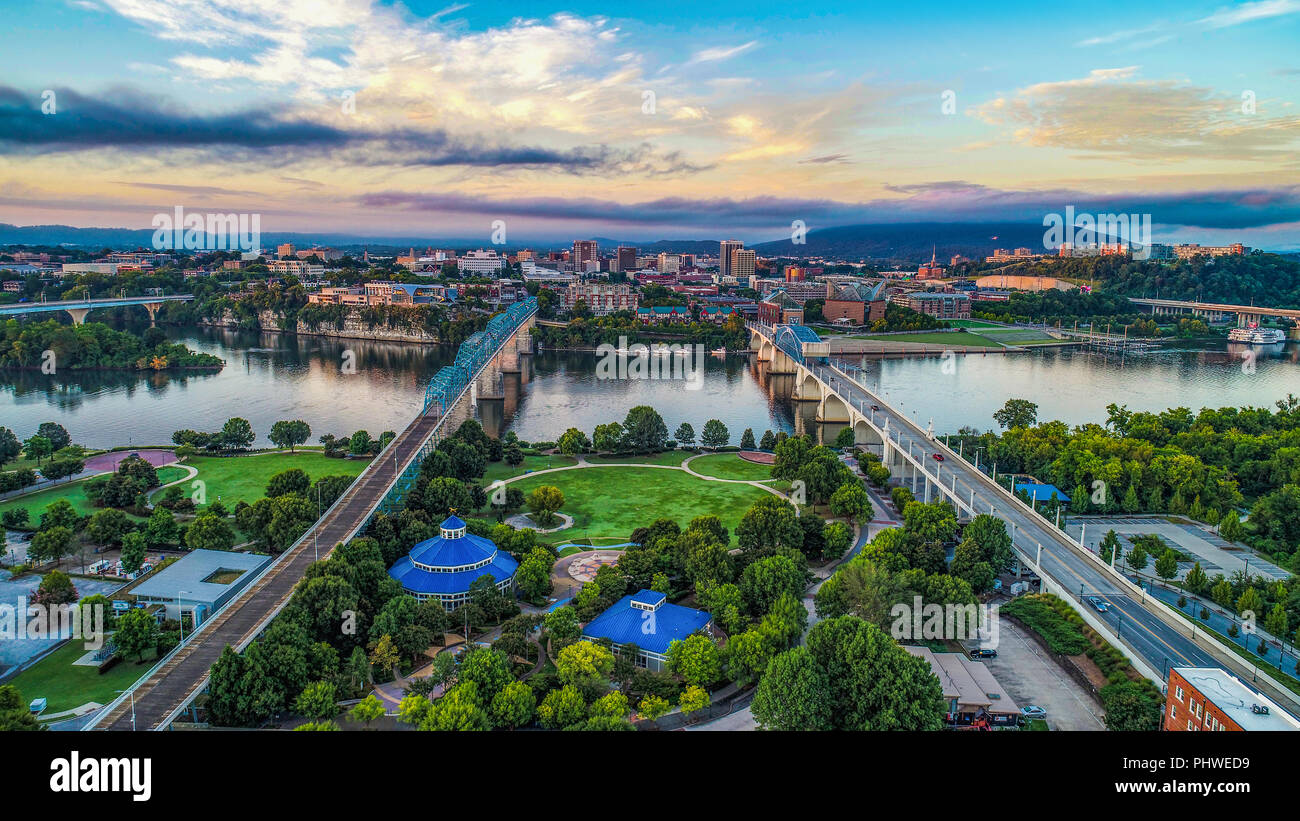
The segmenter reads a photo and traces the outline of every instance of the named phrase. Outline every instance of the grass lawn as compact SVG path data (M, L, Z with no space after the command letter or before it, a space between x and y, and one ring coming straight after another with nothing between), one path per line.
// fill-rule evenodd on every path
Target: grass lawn
M193 456L184 463L198 470L196 479L204 481L208 504L220 500L230 510L241 500L252 503L265 496L265 490L271 476L286 470L297 468L304 470L313 482L322 477L330 475L358 476L369 463L361 459L346 459L326 458L321 452L270 453L233 457Z
M116 690L125 689L151 667L155 660L146 653L146 661L138 665L132 658L121 661L109 671L101 675L95 667L72 665L75 661L87 652L82 640L72 640L8 682L17 687L26 703L41 697L48 699L46 714L72 709L88 702L107 704L117 697Z
M696 516L711 514L719 516L723 525L733 531L745 511L766 492L749 485L711 482L693 477L683 471L626 467L600 467L578 469L522 479L510 485L527 494L538 486L550 484L559 487L565 495L565 504L561 510L575 519L575 526L547 536L548 541L579 541L583 538L626 540L633 530L663 517L672 518L684 527Z
M698 473L722 479L756 481L771 480L771 466L758 464L741 458L736 453L719 453L699 457L690 463L690 468Z
M948 345L956 347L979 348L998 348L1003 347L1000 343L980 335L972 333L954 332L925 332L920 333L889 335L865 335L855 336L850 338L872 341L892 342L901 345L926 343Z
M949 325L954 328L999 328L1004 326L991 322L981 320L965 319L958 319L956 320L947 320Z
M586 461L595 464L644 464L667 465L679 465L687 458L695 454L693 452L681 450L673 450L653 454L639 455L601 455L589 454L585 456Z
M91 515L98 510L85 495L85 488L90 479L82 479L65 484L61 484L35 493L14 498L0 504L0 514L8 510L22 507L28 509L29 525L33 527L39 523L40 513L50 504L59 499L67 499L80 515ZM157 469L158 478L162 484L181 478L187 473L183 470L173 466L166 466ZM135 517L128 513L131 518L140 519Z
M1004 329L989 329L979 332L984 337L1006 343L1018 345L1036 342L1055 342L1059 341L1042 331L1034 329L1006 328Z
M553 456L525 456L523 462L518 466L510 466L504 460L499 462L489 462L482 483L485 487L495 481L521 476L530 471L534 472L552 467L564 467L576 464L577 460L572 457L560 455Z

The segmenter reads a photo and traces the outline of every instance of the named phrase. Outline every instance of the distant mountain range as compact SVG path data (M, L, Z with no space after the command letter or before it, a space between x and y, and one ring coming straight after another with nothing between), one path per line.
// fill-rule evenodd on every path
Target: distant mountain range
M976 259L991 255L996 248L1043 250L1044 227L1037 223L952 223L932 222L841 226L810 231L803 244L795 245L788 239L749 245L763 257L818 257L907 261L928 260L933 252L943 264L958 253ZM62 225L20 226L0 223L0 245L65 245L91 249L148 247L152 242L152 229L84 228ZM481 238L437 238L409 236L371 237L334 233L318 234L279 232L262 234L261 241L265 250L287 241L303 248L318 244L359 252L363 249L382 254L430 247L463 250L487 247ZM606 251L621 245L635 246L643 255L663 252L717 255L719 239L662 239L650 243L591 236ZM568 248L572 240L551 239L512 242L503 247L507 252L527 247L543 250Z

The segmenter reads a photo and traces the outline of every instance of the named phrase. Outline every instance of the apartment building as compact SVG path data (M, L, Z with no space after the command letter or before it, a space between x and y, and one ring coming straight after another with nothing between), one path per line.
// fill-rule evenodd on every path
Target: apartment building
M571 311L581 299L594 315L601 316L622 310L636 312L639 299L632 286L626 283L612 283L595 281L571 282L567 289L560 292L563 299L563 306L566 311Z
M1300 731L1300 720L1222 668L1176 667L1169 671L1162 729L1169 731Z

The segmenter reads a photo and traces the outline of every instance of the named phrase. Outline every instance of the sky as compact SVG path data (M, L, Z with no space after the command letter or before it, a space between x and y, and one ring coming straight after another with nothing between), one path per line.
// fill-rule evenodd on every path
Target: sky
M484 238L503 223L508 241L600 236L631 240L736 238L752 242L788 237L796 220L808 228L879 222L1041 220L1050 213L1150 213L1156 241L1242 242L1265 248L1300 248L1300 0L1048 3L695 2L422 2L270 0L0 0L7 24L0 33L0 222L147 229L158 212L257 213L264 231Z

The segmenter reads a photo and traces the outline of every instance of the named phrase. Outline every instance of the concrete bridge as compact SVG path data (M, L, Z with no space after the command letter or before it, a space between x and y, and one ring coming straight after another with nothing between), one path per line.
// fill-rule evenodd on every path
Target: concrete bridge
M190 301L194 299L192 294L113 298L49 301L29 303L20 303L0 306L0 317L12 316L55 311L66 311L72 318L75 326L83 324L90 311L99 308L141 305L148 312L151 322L155 319L157 312L165 302Z
M992 514L1006 521L1020 566L1033 570L1043 581L1043 589L1067 599L1091 626L1128 656L1140 673L1157 682L1164 681L1170 666L1221 667L1250 682L1293 711L1300 709L1297 694L1260 671L1183 616L1152 597L1081 544L1058 527L1033 506L1028 505L934 436L932 422L925 430L858 380L859 369L828 356L812 330L798 326L768 326L750 323L751 347L773 372L793 375L795 400L817 403L817 421L850 425L857 445L880 455L894 478L909 486L920 501L947 500L963 520L978 514ZM1110 604L1106 612L1099 612L1084 600L1093 595Z
M532 353L531 329L535 321L537 302L529 297L494 317L485 328L461 344L455 362L438 370L426 390L424 406L414 419L384 448L332 506L296 542L272 561L237 597L198 626L186 639L87 724L85 729L132 730L164 730L186 713L194 715L194 700L206 689L210 668L228 645L242 652L288 603L295 587L313 561L329 556L335 546L358 536L376 513L398 510L418 477L421 465L440 440L473 415L477 403L499 397L503 374L521 371L521 357Z
M1239 328L1258 323L1263 316L1288 319L1300 327L1300 309L1269 308L1220 303L1211 303L1198 301L1138 298L1130 298L1129 302L1149 308L1154 315L1188 313L1213 319L1220 319L1229 315L1237 315Z

